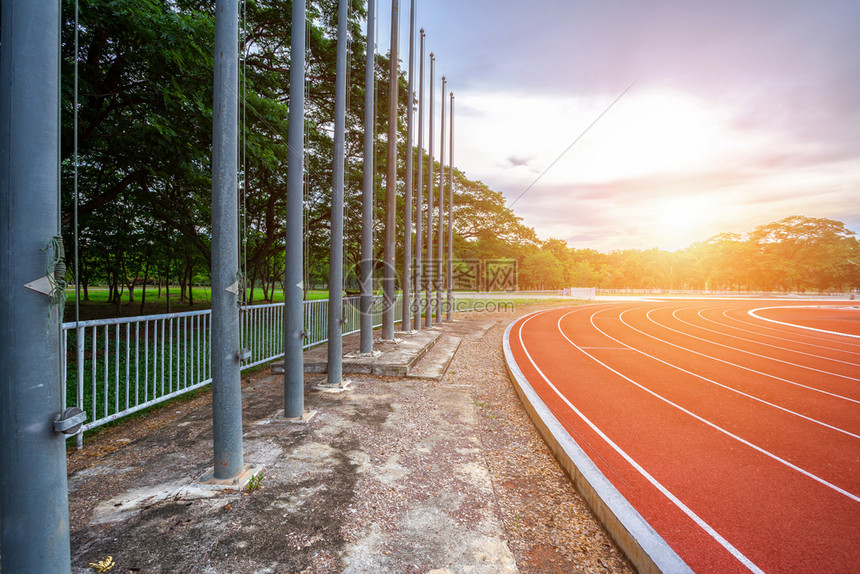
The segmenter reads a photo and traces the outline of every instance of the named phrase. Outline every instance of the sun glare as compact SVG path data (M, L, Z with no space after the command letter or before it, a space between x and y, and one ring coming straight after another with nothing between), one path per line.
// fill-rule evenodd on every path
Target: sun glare
M657 202L653 220L659 227L669 232L684 232L705 227L710 219L713 207L708 199L695 197L674 197Z

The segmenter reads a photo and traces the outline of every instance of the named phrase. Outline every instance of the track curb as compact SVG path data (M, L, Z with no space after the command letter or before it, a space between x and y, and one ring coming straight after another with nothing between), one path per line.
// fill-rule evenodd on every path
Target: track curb
M538 430L586 503L613 540L640 574L674 573L692 573L691 569L609 481L567 432L531 386L514 359L510 344L510 334L513 326L527 317L547 311L539 311L516 319L507 326L503 338L503 348L507 371L520 400Z

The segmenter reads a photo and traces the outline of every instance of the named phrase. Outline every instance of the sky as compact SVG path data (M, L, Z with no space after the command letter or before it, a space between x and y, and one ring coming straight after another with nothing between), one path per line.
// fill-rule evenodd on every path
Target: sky
M856 0L722 0L718 2L694 0L417 0L417 23L427 31L426 51L436 54L436 123L438 131L442 74L455 94L455 165L469 176L503 193L515 213L543 239L558 238L579 249L680 249L723 232L745 233L760 225L794 215L837 219L860 233L860 3ZM391 6L384 0L379 5L378 48L388 52ZM407 61L410 1L401 0L401 59Z

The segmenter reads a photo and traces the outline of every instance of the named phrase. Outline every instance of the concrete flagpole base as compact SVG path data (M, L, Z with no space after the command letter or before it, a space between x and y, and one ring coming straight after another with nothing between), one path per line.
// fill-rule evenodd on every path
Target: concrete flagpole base
M198 487L212 489L235 489L242 490L247 486L251 479L261 473L263 469L263 465L249 463L244 464L242 472L235 477L224 479L218 479L214 478L214 467L209 469L193 484Z
M329 393L342 393L351 390L351 381L347 379L342 379L339 383L334 385L328 384L326 380L324 380L319 384L313 387L313 390Z

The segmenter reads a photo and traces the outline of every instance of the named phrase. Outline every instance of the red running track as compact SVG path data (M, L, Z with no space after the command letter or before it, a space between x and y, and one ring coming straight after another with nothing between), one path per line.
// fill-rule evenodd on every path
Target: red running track
M508 334L512 358L535 391L593 463L669 545L695 572L860 572L860 338L835 335L762 320L748 311L764 307L790 307L790 301L701 301L630 302L555 309L526 316L513 324ZM820 320L803 311L806 322L834 332L859 311L843 307L816 310L828 320ZM790 321L793 310L768 311L774 319Z

